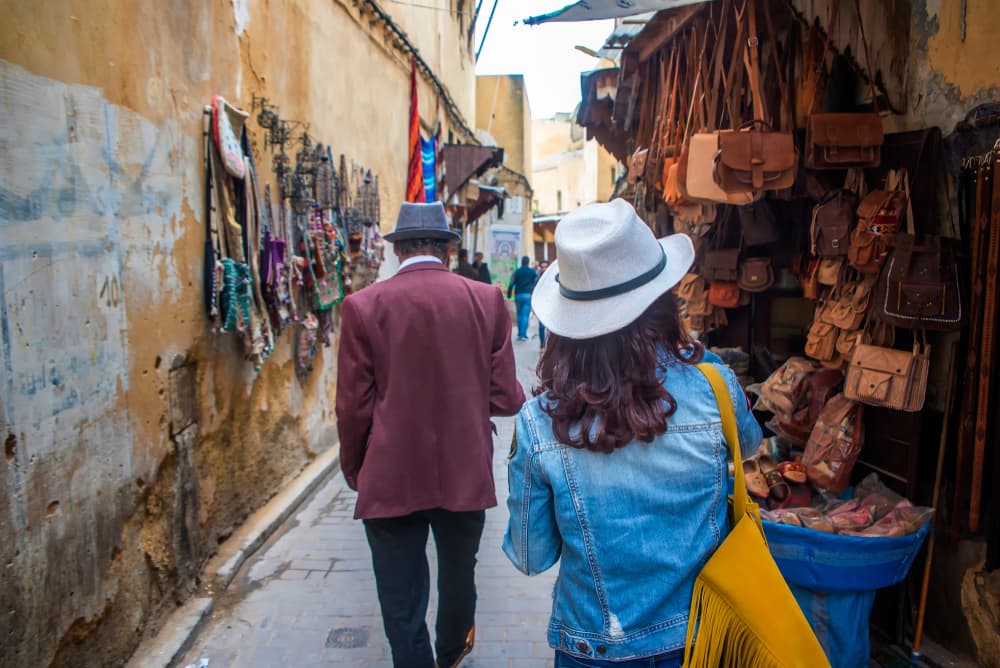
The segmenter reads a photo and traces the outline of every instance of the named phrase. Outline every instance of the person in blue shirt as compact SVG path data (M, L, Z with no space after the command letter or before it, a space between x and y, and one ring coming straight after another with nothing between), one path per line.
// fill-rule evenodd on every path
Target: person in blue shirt
M556 231L557 258L535 287L531 305L549 333L538 367L539 388L518 414L508 465L510 519L502 548L515 567L531 576L559 564L546 640L555 651L555 668L673 668L681 665L695 577L727 535L728 449L722 433L720 411L709 382L696 363L712 363L724 377L736 415L742 454L748 457L761 442L761 431L733 371L686 334L672 290L694 262L693 242L681 233L658 240L625 200L608 203L585 206L565 216Z
M531 310L531 296L538 278L537 272L530 267L530 259L527 255L521 258L521 265L511 276L507 290L508 300L513 295L516 306L516 316L519 342L528 340L528 329Z

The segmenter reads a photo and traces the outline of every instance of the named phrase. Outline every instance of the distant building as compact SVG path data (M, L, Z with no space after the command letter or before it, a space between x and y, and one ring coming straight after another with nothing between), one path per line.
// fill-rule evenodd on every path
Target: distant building
M572 113L561 113L550 119L535 120L532 124L533 167L531 178L534 189L533 211L534 215L533 254L537 260L554 258L553 237L555 226L564 214L585 204L609 201L618 173L618 161L594 140L587 140L584 129L574 122Z

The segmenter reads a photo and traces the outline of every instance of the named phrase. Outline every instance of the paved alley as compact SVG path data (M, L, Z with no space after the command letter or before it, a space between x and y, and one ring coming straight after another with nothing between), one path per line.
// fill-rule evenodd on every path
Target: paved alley
M352 519L356 494L348 488L339 472L324 484L256 554L248 560L227 591L218 596L214 614L179 666L187 666L207 657L210 668L292 666L299 668L326 666L391 667L391 657L382 626L369 553L362 523ZM506 459L513 428L513 418L495 419L499 430L494 442L494 466L499 506L488 511L477 571L478 601L476 646L462 668L546 668L552 665L552 653L545 640L555 569L533 579L522 575L511 566L500 547L508 516L506 508L507 488ZM515 342L519 377L527 395L533 386L539 341L535 337L526 342ZM432 593L437 574L432 538L429 547ZM432 638L436 601L433 592L427 617ZM537 326L532 321L532 332L537 338Z

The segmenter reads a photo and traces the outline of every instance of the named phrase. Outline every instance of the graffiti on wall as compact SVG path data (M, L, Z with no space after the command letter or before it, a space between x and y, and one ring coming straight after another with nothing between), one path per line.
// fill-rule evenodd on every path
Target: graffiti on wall
M131 443L127 415L129 349L127 295L152 302L166 299L179 282L170 252L177 238L187 169L199 162L175 122L157 126L130 110L108 103L99 89L47 79L0 60L0 184L0 359L2 371L0 414L6 432L18 438L22 474L30 475L25 463L50 455L63 456L75 446L101 456L93 462L104 470L86 477L106 484L130 475ZM63 480L46 480L46 484L61 485ZM86 498L89 490L79 489L80 498Z

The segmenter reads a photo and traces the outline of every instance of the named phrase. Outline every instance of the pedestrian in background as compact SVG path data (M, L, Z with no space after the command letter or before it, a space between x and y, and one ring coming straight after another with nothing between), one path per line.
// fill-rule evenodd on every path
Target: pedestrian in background
M542 350L545 346L546 331L545 326L539 318L538 323L539 346ZM542 276L549 267L549 261L543 260L537 264L537 270L538 280L541 280Z
M484 254L481 252L475 252L473 266L478 270L478 281L488 284L492 284L492 279L490 270L484 258Z
M725 379L737 419L741 450L747 456L760 444L761 432L733 372L684 332L672 290L694 262L694 247L686 235L676 234L657 241L629 204L619 199L607 204L585 206L563 217L554 235L558 258L536 287L532 301L535 313L549 328L549 340L538 365L540 393L521 408L509 459L509 524L502 548L515 566L530 576L559 563L547 640L555 652L555 668L664 668L681 666L695 577L727 534L727 455L719 408L708 379L695 364L710 361Z
M336 405L342 470L347 484L358 492L354 518L362 518L371 552L379 602L395 668L454 668L474 644L476 595L474 569L485 520L485 509L496 505L492 465L493 445L489 417L514 415L525 399L517 379L510 335L511 322L502 294L493 288L463 279L446 269L457 235L449 229L442 204L403 204L393 233L386 234L401 262L397 275L350 295L342 305ZM429 531L433 533L438 559L438 604L435 645L432 652L425 620L430 588L426 547Z
M478 280L479 276L478 270L471 265L468 261L468 250L463 248L458 251L457 260L457 268L453 271L462 276L471 280Z
M531 310L531 295L538 278L536 270L530 267L530 259L527 255L521 258L521 265L511 276L507 290L507 296L509 300L512 295L515 300L519 341L526 341L528 337L528 329Z

